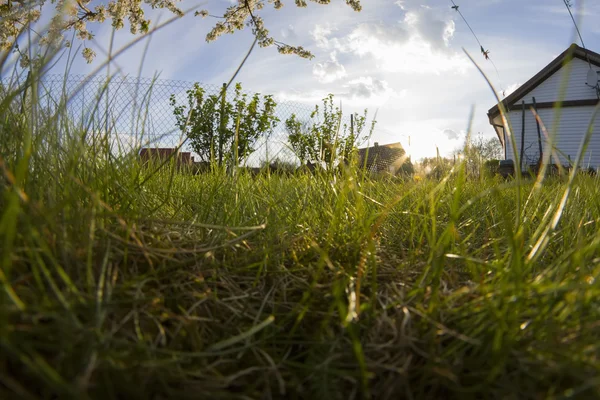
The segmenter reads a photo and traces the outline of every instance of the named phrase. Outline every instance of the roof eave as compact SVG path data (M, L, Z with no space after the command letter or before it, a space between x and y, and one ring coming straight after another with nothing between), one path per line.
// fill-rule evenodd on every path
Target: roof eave
M575 44L573 44L530 79L516 90L500 102L488 110L488 115L492 120L500 114L499 104L502 104L507 111L513 103L530 92L542 82L561 68L565 63L570 61L575 58L578 58L600 67L600 54L583 48Z

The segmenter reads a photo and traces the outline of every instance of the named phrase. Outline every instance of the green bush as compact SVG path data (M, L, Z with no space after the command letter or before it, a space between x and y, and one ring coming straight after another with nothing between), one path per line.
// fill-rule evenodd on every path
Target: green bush
M343 114L341 109L333 104L333 95L331 94L322 100L322 109L317 105L312 113L310 121L300 121L294 113L284 122L288 133L288 141L292 149L299 159L302 165L311 164L325 165L328 170L332 170L341 162L349 162L358 143L366 140L372 134L376 121L372 121L369 133L364 132L367 119L367 109L362 116L354 112L351 125L342 122Z
M275 114L276 104L271 95L263 96L262 101L258 93L250 97L242 91L241 83L236 84L232 101L227 100L225 86L219 95L206 95L205 89L196 83L193 88L187 91L187 105L178 105L175 95L171 96L170 100L179 129L190 139L191 147L199 156L201 161L213 163L220 166L227 162L236 165L254 151L254 145L258 139L268 137L273 131L279 121Z

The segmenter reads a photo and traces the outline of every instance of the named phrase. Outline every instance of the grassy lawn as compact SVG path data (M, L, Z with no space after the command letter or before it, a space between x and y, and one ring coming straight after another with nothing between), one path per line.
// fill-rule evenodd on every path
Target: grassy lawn
M530 181L468 178L460 164L443 179L367 179L352 167L336 175L230 175L222 171L196 175L180 174L168 165L141 168L134 157L115 158L102 142L90 145L87 130L50 117L42 126L4 109L0 123L0 283L0 398L150 399L185 398L201 399L298 398L325 399L374 398L505 399L598 398L600 394L600 289L598 279L600 271L600 188L596 177L550 178L537 187Z

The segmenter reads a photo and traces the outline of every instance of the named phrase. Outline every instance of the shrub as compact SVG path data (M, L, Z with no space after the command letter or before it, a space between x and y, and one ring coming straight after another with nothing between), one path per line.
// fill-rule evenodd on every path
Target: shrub
M225 86L219 95L206 95L205 89L196 83L193 88L187 91L187 105L178 105L175 95L171 95L170 102L173 107L178 127L190 140L192 148L199 156L201 161L215 163L220 166L229 160L238 163L254 151L254 145L259 138L269 136L279 121L275 114L276 103L270 94L262 97L257 93L250 97L242 91L241 83L236 83L233 101L226 100Z

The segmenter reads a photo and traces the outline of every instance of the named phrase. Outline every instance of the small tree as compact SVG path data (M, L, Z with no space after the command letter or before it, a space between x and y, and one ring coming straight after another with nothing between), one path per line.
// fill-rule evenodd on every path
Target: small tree
M476 138L472 139L465 143L464 147L456 151L455 154L464 157L466 164L468 173L472 175L481 175L482 169L486 163L490 164L491 161L502 159L502 146L497 138L492 138L484 139L482 134L480 132Z
M250 97L242 91L241 83L236 84L234 99L230 103L226 98L226 94L206 96L204 89L196 82L193 88L187 91L187 104L178 105L175 96L171 95L170 102L173 107L178 127L190 140L192 148L200 157L202 161L223 165L228 159L237 162L241 161L255 150L253 146L259 138L269 136L280 120L274 115L276 106L272 96L266 95L261 99L258 93Z
M323 99L323 105L322 109L317 105L311 115L311 121L300 121L294 114L286 120L285 124L288 135L288 141L293 150L303 164L309 163L320 164L325 163L330 169L342 160L347 162L358 142L369 137L361 137L366 123L367 109L362 116L356 113L351 116L353 122L349 127L347 123L342 124L342 109L333 105L333 95L331 94ZM370 133L374 127L374 120Z
M309 121L299 121L295 114L292 114L285 122L286 130L288 134L288 141L294 152L299 159L302 165L305 165L306 163L316 159L317 149L316 137L310 134L311 132L311 127Z
M444 177L449 174L451 170L455 163L455 160L453 159L437 156L439 157L425 157L421 159L419 163L419 167L423 174L436 179L440 179Z
M484 139L480 133L477 138L471 144L471 148L485 161L502 159L503 155L503 149L501 144L498 138L492 137L493 138Z

